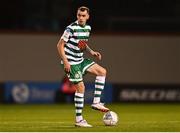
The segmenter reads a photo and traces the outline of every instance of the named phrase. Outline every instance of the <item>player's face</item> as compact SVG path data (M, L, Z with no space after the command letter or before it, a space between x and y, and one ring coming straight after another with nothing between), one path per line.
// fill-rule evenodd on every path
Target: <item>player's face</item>
M79 24L81 25L85 25L87 20L89 19L89 15L86 10L84 11L82 11L78 10L77 15L77 19Z

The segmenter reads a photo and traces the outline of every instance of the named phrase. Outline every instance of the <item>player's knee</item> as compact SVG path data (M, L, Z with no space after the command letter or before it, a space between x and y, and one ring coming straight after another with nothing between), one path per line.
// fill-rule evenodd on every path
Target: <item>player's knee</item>
M106 76L107 70L104 68L101 69L101 74L102 76Z
M85 88L84 84L80 84L79 88L80 87L83 91Z
M80 93L84 93L85 89L85 87L83 83L79 83L75 85L76 89L76 92Z

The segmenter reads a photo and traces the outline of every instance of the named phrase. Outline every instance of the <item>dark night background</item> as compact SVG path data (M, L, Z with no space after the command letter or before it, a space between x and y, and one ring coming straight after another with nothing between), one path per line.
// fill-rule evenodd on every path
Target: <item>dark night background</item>
M89 22L93 28L93 31L112 32L137 32L141 31L146 32L180 32L180 0L113 0L109 1L99 0L40 0L1 0L0 9L0 30L5 31L3 30L31 31L35 31L58 32L63 31L66 25L76 19L76 11L78 7L84 5L90 7L90 12L91 18Z

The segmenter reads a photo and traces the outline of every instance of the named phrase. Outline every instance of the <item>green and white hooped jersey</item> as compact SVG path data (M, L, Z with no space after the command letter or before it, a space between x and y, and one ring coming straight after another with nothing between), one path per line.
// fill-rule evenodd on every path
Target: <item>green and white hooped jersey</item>
M78 21L75 21L75 22L68 26L66 28L61 38L62 39L66 42L65 45L65 49L64 47L66 58L67 56L68 62L71 64L69 65L74 65L79 64L84 60L83 56L83 52L78 46L78 44L80 40L83 41L81 40L86 41L88 41L91 29L91 27L89 25L81 26L78 24Z

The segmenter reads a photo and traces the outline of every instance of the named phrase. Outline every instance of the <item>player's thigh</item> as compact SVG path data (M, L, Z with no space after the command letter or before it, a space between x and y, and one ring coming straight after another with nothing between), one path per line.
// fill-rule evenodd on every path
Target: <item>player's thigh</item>
M87 72L100 76L105 76L106 74L106 69L96 63L92 65L92 66L87 69Z

